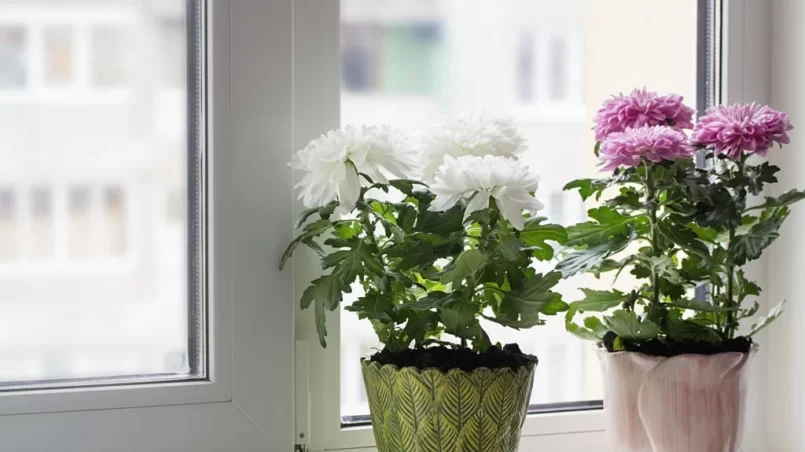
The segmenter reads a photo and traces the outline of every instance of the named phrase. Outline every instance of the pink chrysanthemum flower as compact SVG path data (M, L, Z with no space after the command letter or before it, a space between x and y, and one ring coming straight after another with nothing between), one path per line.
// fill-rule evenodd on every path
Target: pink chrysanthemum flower
M622 132L629 128L636 128L644 126L670 126L678 130L693 128L692 119L695 111L684 104L682 96L673 94L669 95L659 95L645 89L639 90L634 90L628 96L621 94L605 101L595 116L595 139L601 143L610 133Z
M686 135L680 131L668 126L650 126L646 125L638 128L629 128L622 132L616 132L608 135L601 146L599 155L603 162L602 171L608 171L620 167L635 167L640 165L643 158L652 162L658 162L662 160L691 159L695 153L695 148L689 144Z
M781 144L789 144L789 138L787 132L793 128L788 115L774 110L767 106L760 106L756 104L736 104L729 106L715 106L708 109L707 114L699 120L694 131L692 141L697 144L712 148L717 155L723 153L732 159L739 159L744 151L765 156L770 147L775 143Z

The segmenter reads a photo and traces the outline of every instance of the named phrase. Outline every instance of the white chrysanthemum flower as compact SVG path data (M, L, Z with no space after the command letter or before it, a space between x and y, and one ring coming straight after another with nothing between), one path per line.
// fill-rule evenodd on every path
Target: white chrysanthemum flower
M402 178L408 177L412 169L410 154L403 135L387 126L347 126L343 129L331 131L319 138L313 140L303 149L297 152L296 159L290 163L291 167L307 172L296 187L300 189L299 197L307 208L323 206L335 200L339 202L338 214L345 214L353 209L360 195L361 185L360 172L378 182L387 183L387 173Z
M464 217L465 221L474 212L488 208L490 197L494 198L501 213L516 229L522 230L524 226L523 210L533 212L540 210L545 206L531 194L538 189L539 176L531 172L525 163L510 157L486 155L482 157L476 156L465 156L457 158L446 156L445 162L436 173L434 183L429 187L436 197L431 206L430 210L441 211L451 209L461 198L469 198Z
M476 114L469 113L461 116L454 120L446 121L431 127L426 130L419 141L422 162L420 167L423 180L428 183L433 181L433 177L438 169L444 162L446 156L458 157L467 155L482 156L486 155L505 156L514 156L526 150L526 141L509 118L494 116L486 113Z

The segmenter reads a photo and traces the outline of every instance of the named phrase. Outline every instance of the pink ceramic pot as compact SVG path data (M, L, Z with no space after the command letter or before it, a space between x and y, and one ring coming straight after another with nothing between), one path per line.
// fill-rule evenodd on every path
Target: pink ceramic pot
M615 452L734 452L739 450L746 399L748 367L757 351L754 347L748 354L732 352L708 356L687 354L668 358L629 352L608 353L604 350L598 351L605 385L604 403L608 434Z

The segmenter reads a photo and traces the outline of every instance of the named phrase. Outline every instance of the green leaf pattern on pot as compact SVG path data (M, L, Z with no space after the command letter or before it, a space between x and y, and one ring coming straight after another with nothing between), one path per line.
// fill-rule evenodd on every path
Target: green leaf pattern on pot
M515 370L482 368L467 372L457 369L444 373L436 369L421 370L409 367L400 369L392 365L383 365L363 360L362 367L378 452L435 452L439 451L494 452L515 452L518 446L521 428L527 413L536 365L528 365Z

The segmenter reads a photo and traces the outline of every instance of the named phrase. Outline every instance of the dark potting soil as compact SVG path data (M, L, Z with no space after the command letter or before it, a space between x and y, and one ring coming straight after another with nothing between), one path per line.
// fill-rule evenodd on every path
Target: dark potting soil
M728 339L719 344L703 341L686 340L684 341L666 341L655 339L644 341L640 341L622 340L624 347L626 351L635 352L656 356L670 357L685 354L711 355L728 352L733 352L748 353L753 343L751 337L736 337L738 338ZM602 342L609 352L614 352L614 341L617 336L614 332L608 332L604 337Z
M507 344L501 348L491 347L484 353L480 353L464 348L457 349L441 346L416 349L408 349L396 352L385 350L373 354L369 359L382 365L392 364L400 368L407 367L414 367L420 369L435 368L444 372L457 368L469 372L482 367L493 369L508 368L515 369L531 363L537 364L538 360L536 356L522 353L517 344Z

